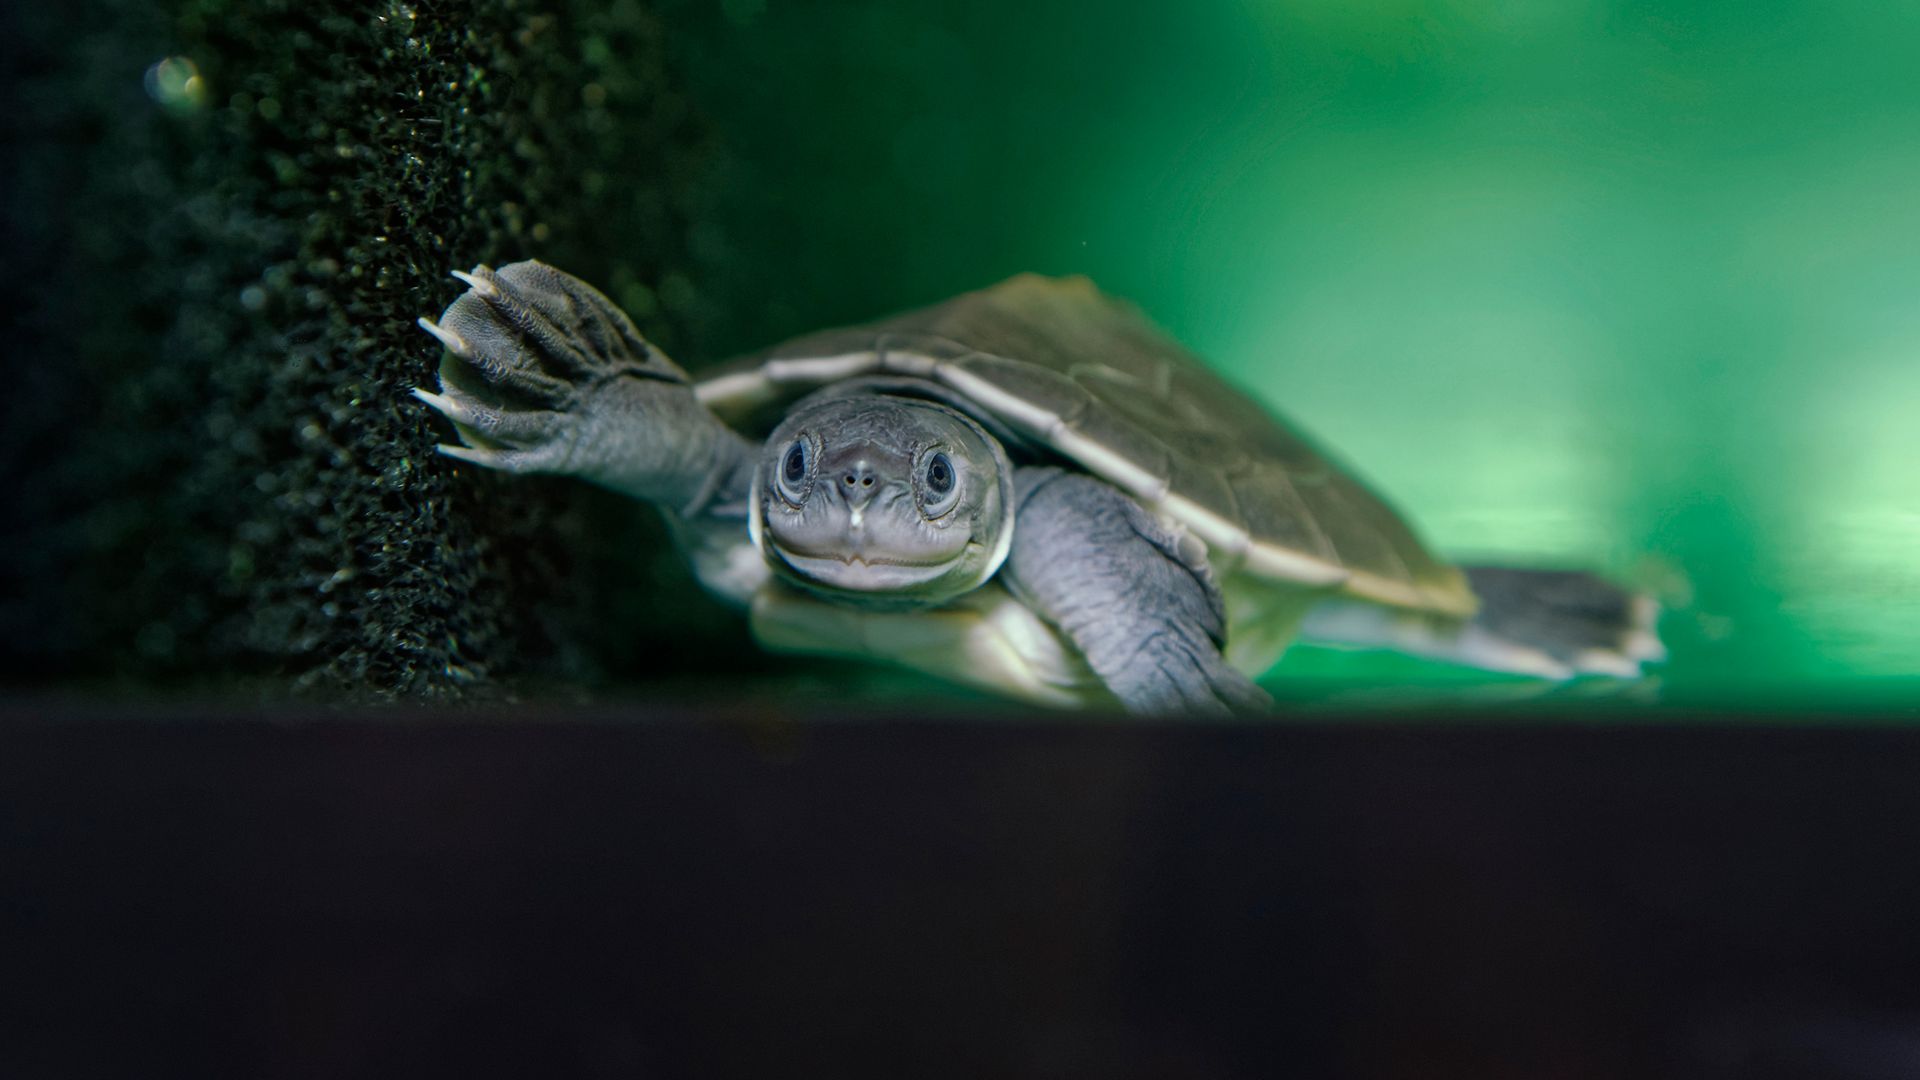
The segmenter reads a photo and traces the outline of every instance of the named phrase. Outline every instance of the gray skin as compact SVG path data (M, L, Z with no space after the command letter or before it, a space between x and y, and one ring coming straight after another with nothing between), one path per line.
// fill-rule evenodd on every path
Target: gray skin
M1006 569L1007 585L1016 596L1068 635L1109 690L1131 711L1155 714L1263 710L1271 705L1270 697L1222 658L1227 623L1222 597L1209 568L1204 546L1188 534L1172 532L1130 498L1093 476L1035 465L1017 470L1019 523Z
M1011 466L1001 445L976 422L938 403L880 395L841 396L830 393L800 402L768 439L761 457L759 509L762 546L774 568L793 583L818 596L869 606L904 607L937 605L976 588L991 577L1004 555L1001 538L1016 528Z
M511 473L569 475L657 504L675 521L704 581L724 596L746 604L734 556L748 534L774 576L813 597L868 610L932 610L994 580L1072 643L1115 700L1132 712L1217 714L1267 706L1268 696L1222 658L1226 617L1201 544L1164 526L1129 497L1099 478L1046 466L1014 466L994 435L954 409L910 395L833 388L798 403L761 447L721 423L696 399L686 374L644 339L612 302L577 279L534 261L457 275L471 286L436 322L419 320L455 357L441 368L442 391L414 394L454 422L466 444L440 447L449 456Z

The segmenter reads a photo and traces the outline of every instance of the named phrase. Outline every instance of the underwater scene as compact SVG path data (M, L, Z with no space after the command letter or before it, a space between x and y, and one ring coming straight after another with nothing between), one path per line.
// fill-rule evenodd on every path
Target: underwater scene
M785 444L759 446L801 392L918 363L942 416L1012 446L1009 467L1059 469L1160 513L1113 545L1065 509L1007 539L979 525L977 585L1000 568L1019 628L1084 653L1121 704L1178 709L1193 679L1228 705L1199 569L1150 600L1151 582L1209 552L1236 636L1289 638L1295 618L1235 609L1259 588L1330 589L1447 637L1495 602L1454 564L1592 572L1658 605L1660 648L1556 639L1554 625L1516 617L1477 658L1550 657L1562 681L1308 639L1246 668L1279 704L1367 707L1516 700L1791 708L1910 703L1920 671L1920 138L1920 13L1891 4L1565 2L789 3L778 0L566 0L486 3L77 2L8 12L6 311L13 380L3 401L6 562L0 616L8 691L81 700L635 701L1003 707L973 653L909 618L952 590L886 598L809 578L778 553ZM751 450L721 468L703 420L652 420L647 448L581 420L586 382L499 381L533 345L564 358L603 313L542 338L467 272L535 258L592 287L650 343L622 353L636 379L681 395L680 370L760 408ZM847 338L777 354L799 367L724 366L804 335L925 308L1025 273L1085 277L1127 307L1028 297L893 327L893 368ZM479 432L484 410L540 390L541 439L573 448L562 476L512 476L482 460L533 436ZM1114 377L1059 435L1060 387L1116 355L1169 356L1176 340L1219 376ZM696 497L731 514L723 554L756 578L729 603L695 572L706 508L670 524L648 504ZM931 457L900 435L923 534L953 483L988 485L989 451ZM745 617L765 555L802 608L763 650ZM1118 690L1157 635L1183 641L1200 673ZM1294 495L1209 495L1278 455ZM807 428L792 463L796 499L835 451ZM1031 367L987 377L955 358L1003 342ZM805 650L924 656L944 680ZM1121 567L1104 586L1059 576L1066 565ZM461 338L456 302L494 319ZM1250 399L1305 440L1269 433ZM1310 487L1364 484L1322 504Z
M0 4L0 499L0 1077L808 1076L1452 1080L1913 1080L1920 1057L1920 4L1789 0L68 0Z

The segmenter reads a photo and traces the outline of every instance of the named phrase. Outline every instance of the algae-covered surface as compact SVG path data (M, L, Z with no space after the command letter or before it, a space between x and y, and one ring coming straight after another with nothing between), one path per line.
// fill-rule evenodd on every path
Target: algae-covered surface
M683 241L709 136L662 68L663 26L641 5L208 3L18 10L15 72L28 86L12 115L20 151L13 207L21 254L6 265L13 291L34 301L10 312L30 386L7 400L15 553L5 613L11 675L126 688L421 697L497 692L502 680L539 674L563 684L591 683L636 645L670 665L698 668L713 651L683 646L658 598L686 585L654 581L660 537L650 517L608 498L459 471L432 451L443 436L406 391L430 380L439 352L411 323L458 292L448 269L533 255L586 268L672 348L702 316ZM698 642L726 636L730 622L686 603L671 620Z
M654 3L569 0L548 4L81 3L11 12L7 288L11 391L3 400L7 559L0 594L8 677L21 687L376 695L752 695L927 692L924 684L760 656L730 614L699 596L649 515L596 492L478 475L430 454L443 433L404 392L432 375L435 349L409 323L452 298L447 268L538 255L600 284L689 368L792 334L926 302L1024 270L1086 274L1143 307L1244 386L1340 453L1450 553L1600 569L1664 597L1671 662L1624 697L1737 700L1910 696L1920 657L1920 209L1910 183L1920 154L1920 16L1880 4L1368 4ZM1297 648L1268 680L1281 696L1526 692L1409 661Z

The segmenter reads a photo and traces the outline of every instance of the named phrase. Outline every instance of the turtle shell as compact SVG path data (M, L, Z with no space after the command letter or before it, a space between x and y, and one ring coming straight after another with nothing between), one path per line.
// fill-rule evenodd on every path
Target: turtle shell
M1269 411L1217 375L1133 308L1100 292L1085 277L1054 279L1028 274L929 307L859 327L813 333L734 362L698 383L698 396L723 419L739 424L821 386L852 378L919 380L1017 441L1047 449L1126 491L1144 505L1182 524L1206 543L1217 575L1247 579L1312 588L1411 610L1454 616L1470 616L1478 605L1461 572L1430 554L1397 511Z

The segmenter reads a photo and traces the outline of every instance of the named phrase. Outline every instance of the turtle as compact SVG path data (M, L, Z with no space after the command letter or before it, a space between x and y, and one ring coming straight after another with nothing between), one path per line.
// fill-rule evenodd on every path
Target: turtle
M755 638L771 650L877 659L1035 704L1213 715L1267 708L1273 699L1255 683L1295 638L1404 652L1558 680L1587 674L1632 677L1662 656L1653 601L1584 571L1457 566L1434 555L1397 511L1291 425L1224 379L1128 303L1106 295L1086 278L1025 275L870 324L809 334L689 377L592 285L532 260L454 273L467 289L423 328L444 346L437 391L412 391L458 431L440 453L490 470L575 477L659 506L704 588L748 614Z

